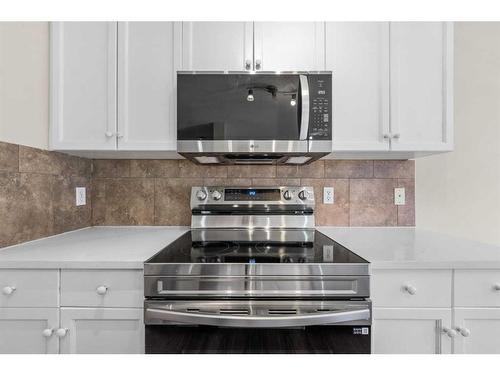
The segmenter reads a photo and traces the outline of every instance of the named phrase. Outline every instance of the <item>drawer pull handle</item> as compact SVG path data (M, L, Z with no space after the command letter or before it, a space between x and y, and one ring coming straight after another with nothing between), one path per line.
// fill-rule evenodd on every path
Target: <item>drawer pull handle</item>
M471 332L470 330L464 327L456 327L456 329L463 337L467 337L470 336Z
M42 335L47 338L51 337L53 333L53 329L49 328L46 329L42 331Z
M414 286L410 285L405 285L403 289L409 294L411 295L415 295L417 291L417 290Z
M60 328L56 330L56 335L61 338L65 337L67 333L68 329L64 328Z
M497 284L493 286L493 289L496 291L500 291L500 284Z
M453 338L456 336L457 336L457 331L453 329L444 327L443 330L443 331L448 337Z
M107 293L108 287L103 285L99 286L96 289L97 294L101 295L105 295Z
M6 286L2 289L2 293L5 295L9 295L13 294L13 293L16 289L16 287L10 286Z

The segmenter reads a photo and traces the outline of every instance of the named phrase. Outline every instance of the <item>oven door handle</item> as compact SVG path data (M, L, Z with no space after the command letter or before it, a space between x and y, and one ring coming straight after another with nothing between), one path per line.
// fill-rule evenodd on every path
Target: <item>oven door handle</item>
M145 311L145 318L146 322L154 319L174 323L212 326L233 327L267 328L280 327L290 327L320 325L331 324L362 320L370 320L370 308L338 310L338 311L323 313L313 313L281 316L235 315L224 315L216 314L184 312L172 310L153 308L147 308Z
M299 140L307 140L309 128L309 115L310 107L309 92L309 88L308 79L306 75L300 75L299 78L300 82L301 102L301 118L300 129Z

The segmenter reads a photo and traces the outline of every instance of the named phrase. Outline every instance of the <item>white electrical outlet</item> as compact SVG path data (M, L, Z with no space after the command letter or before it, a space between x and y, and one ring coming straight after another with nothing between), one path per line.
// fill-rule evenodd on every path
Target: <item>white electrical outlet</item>
M405 188L395 188L394 191L394 204L397 205L405 205Z
M76 187L76 206L79 206L86 205L86 188L84 187Z
M323 203L326 204L333 204L334 202L334 188L332 187L324 187L323 194Z

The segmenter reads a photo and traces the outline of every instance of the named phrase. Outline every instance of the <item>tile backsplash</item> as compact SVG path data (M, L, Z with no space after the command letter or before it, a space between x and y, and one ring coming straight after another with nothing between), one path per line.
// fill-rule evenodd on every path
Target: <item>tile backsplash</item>
M229 166L200 166L186 160L94 160L92 179L92 225L190 225L189 195L191 186L204 185L239 186L298 185L309 185L314 187L316 198L316 225L347 226L415 226L414 186L415 168L414 161L374 160L321 160L305 166L263 166L259 165ZM394 206L394 191L395 187L404 187L406 191L406 206ZM324 186L332 186L335 190L335 204L322 204L322 194Z
M309 185L314 187L316 198L316 225L345 226L415 226L415 161L375 160L321 160L305 166L200 166L186 160L92 160L8 143L0 142L0 247L6 246L92 225L190 225L189 199L191 186L201 185L240 186ZM87 188L87 205L77 207L75 203L75 189L79 185ZM406 187L406 206L394 206L394 187ZM322 203L324 186L335 187L335 204Z
M0 247L11 245L88 226L91 224L91 208L90 201L84 206L75 207L75 186L86 187L90 193L91 179L91 160L71 156L60 153L44 151L39 149L0 142Z

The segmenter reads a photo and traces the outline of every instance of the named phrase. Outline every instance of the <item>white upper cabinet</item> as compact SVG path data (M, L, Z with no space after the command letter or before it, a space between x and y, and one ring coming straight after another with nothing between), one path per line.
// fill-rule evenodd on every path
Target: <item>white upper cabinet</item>
M52 23L51 34L51 96L51 148L62 150L114 150L116 146L116 50L117 24L113 22L60 22Z
M389 24L385 22L327 22L326 27L325 39L326 53L326 65L325 69L333 71L333 138L333 150L362 150L366 151L389 150L389 140L383 136L389 133L389 55L388 47L389 41Z
M390 40L391 136L391 149L398 151L442 151L451 150L453 146L452 132L453 118L453 24L437 22L399 22L390 24Z
M182 22L182 70L209 70L240 71L253 69L253 22Z
M117 137L119 150L176 150L175 103L175 75L180 55L174 53L174 48L180 48L180 32L174 22L119 22L118 27L118 130Z
M254 22L254 46L255 54L254 58L255 70L274 71L301 71L324 70L325 60L324 58L325 54L324 44L325 36L325 22Z

